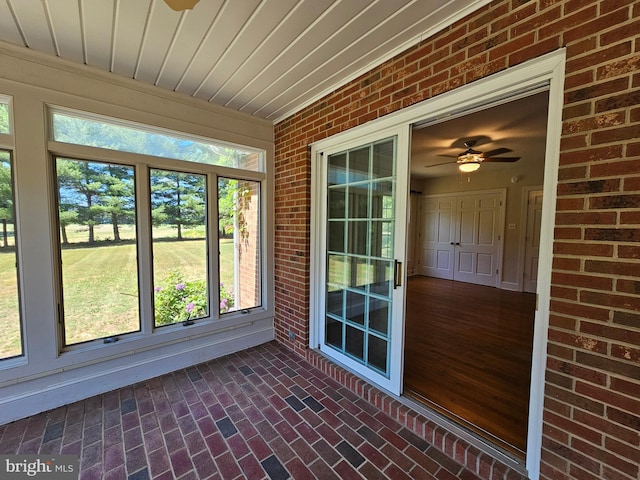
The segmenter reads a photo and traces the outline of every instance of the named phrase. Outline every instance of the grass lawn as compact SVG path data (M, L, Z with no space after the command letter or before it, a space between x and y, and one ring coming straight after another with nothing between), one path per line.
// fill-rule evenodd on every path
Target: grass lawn
M65 326L66 340L69 344L138 330L138 280L136 268L136 244L115 244L101 243L96 246L78 246L62 249L63 281L65 308ZM154 241L154 272L156 287L169 272L177 270L183 273L185 280L201 279L205 273L205 240L169 241ZM21 354L16 302L15 255L13 251L3 252L0 248L0 358ZM233 240L224 238L220 243L221 281L227 285L233 285ZM72 226L68 232L70 242L79 241L71 236ZM86 232L73 232L83 236L82 241L86 241ZM127 236L121 231L123 239Z

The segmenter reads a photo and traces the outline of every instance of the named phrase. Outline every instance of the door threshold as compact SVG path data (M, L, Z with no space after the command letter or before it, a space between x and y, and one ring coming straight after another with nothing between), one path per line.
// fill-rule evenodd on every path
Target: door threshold
M444 428L483 452L499 460L507 466L523 474L527 474L526 465L526 453L502 440L432 402L416 393L405 391L399 399L400 402L421 414L439 426Z

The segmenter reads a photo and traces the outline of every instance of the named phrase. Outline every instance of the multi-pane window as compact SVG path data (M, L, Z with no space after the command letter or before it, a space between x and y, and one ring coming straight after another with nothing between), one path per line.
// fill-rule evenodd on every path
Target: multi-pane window
M22 355L23 352L19 302L15 226L14 195L13 189L11 156L9 152L0 150L0 360ZM3 127L3 121L2 104L0 104L0 132ZM8 119L5 124L8 131Z
M140 330L138 291L135 188L134 168L130 166L63 158L56 158L56 182L58 198L58 221L60 232L60 245L62 288L62 316L65 344L70 345L92 340L111 337Z
M57 152L65 152L65 143L89 147L84 153L94 160L78 159L57 154L55 161L60 257L59 309L65 347L97 339L112 344L123 335L136 332L147 336L160 327L216 320L220 315L240 311L245 312L262 305L261 192L263 157L261 152L224 145L197 138L100 117L54 110L52 114L53 138ZM218 270L210 251L218 249ZM218 210L218 225L211 221L211 213ZM242 179L229 176L235 171L242 173Z
M209 311L208 267L206 214L207 210L206 187L207 183L205 175L184 173L166 170L152 169L150 175L154 284L154 310L155 326L159 326L206 317Z

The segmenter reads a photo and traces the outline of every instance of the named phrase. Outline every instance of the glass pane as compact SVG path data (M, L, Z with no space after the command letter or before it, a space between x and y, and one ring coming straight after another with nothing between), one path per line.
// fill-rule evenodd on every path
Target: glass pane
M349 221L348 224L347 243L348 241L347 249L347 253L359 255L367 255L367 221Z
M237 148L173 132L159 130L153 131L151 127L133 124L124 125L123 122L105 117L93 116L89 118L79 113L74 114L68 113L53 112L53 139L60 142L97 147L114 150L182 160L204 164L224 166L255 171L263 171L261 153Z
M342 332L343 323L333 318L328 316L325 323L326 325L325 339L325 343L339 349L343 349L343 330Z
M329 190L328 197L328 219L341 219L345 218L346 204L346 188L342 187L343 188L333 188Z
M371 260L371 273L370 292L387 297L391 297L391 289L392 283L391 283L393 272L393 262L389 261Z
M394 169L395 147L395 143L392 139L373 145L372 172L372 178L390 177L393 176Z
M159 326L206 317L209 311L208 304L206 203L206 177L202 175L152 169L150 173L151 208L152 222L154 289L154 307L155 325Z
M345 246L344 223L343 221L329 221L328 226L327 239L328 243L327 247L329 251L336 252L344 252Z
M348 261L349 275L349 282L348 286L354 289L360 289L364 290L369 282L369 270L367 264L368 263L366 258L357 257L353 257L347 257Z
M393 254L393 223L385 221L371 221L371 234L370 238L371 246L370 255L374 257L387 258L392 258Z
M0 360L21 355L23 354L18 285L14 214L14 202L11 161L10 154L5 151L0 151L0 274ZM1 104L0 105L0 126L2 121Z
M369 197L368 184L363 186L351 186L349 189L349 218L368 218L369 214Z
M7 103L0 102L0 133L6 134L10 134L9 115L9 111Z
M394 207L393 202L393 182L387 181L378 181L376 182L372 182L372 197L371 201L372 205L371 214L371 218L381 218L388 219L393 217L393 211Z
M261 305L260 238L260 182L223 178L218 178L219 245L220 290L219 309L220 314L232 311L254 308Z
M346 183L346 160L347 156L343 153L344 154L339 154L330 156L329 160L328 169L328 185L342 184Z
M346 325L345 340L345 352L355 357L360 360L364 360L364 332L361 330L348 325Z
M367 145L367 147L357 149L349 152L349 182L352 183L369 179L369 159L370 149Z
M358 293L347 291L346 302L346 308L347 310L346 315L347 319L351 321L360 325L364 325L365 321L365 312L366 304L365 306L366 297Z
M344 313L343 296L344 290L335 290L327 292L327 312L334 315L338 317L344 317Z
M370 297L369 300L369 328L385 335L388 333L389 309L389 301Z
M339 255L328 255L327 282L329 286L329 292L337 287L341 287L346 286L346 257Z
M61 247L64 336L67 345L136 331L140 329L138 298L138 276L136 248L134 174L134 167L94 162L57 158L56 162L58 205L58 217Z
M368 363L382 372L387 373L388 341L385 340L373 335L368 335Z

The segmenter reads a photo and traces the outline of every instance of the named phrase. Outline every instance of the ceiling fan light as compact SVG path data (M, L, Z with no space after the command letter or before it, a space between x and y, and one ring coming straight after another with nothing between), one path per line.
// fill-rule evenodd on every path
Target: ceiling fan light
M176 11L181 11L189 9L193 9L195 5L200 1L198 0L164 0L167 5L172 9Z
M470 173L475 171L479 169L480 165L480 163L471 161L473 162L469 162L461 163L459 166L459 170L462 172L466 173Z

